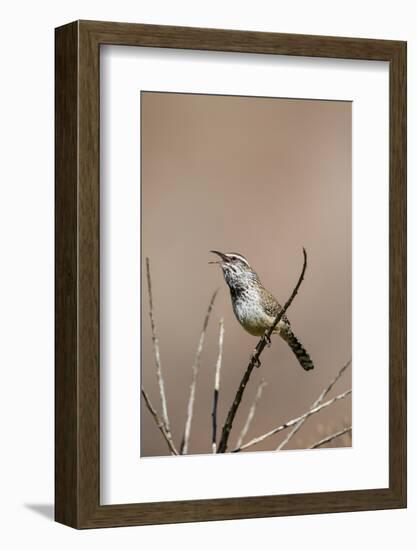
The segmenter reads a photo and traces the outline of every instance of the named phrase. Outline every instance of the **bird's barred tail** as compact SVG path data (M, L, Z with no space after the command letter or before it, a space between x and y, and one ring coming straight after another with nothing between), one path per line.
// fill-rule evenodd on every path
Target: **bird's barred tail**
M288 344L297 358L301 366L307 371L313 369L314 365L309 355L294 334L290 328L289 329L282 332L281 331L281 335Z

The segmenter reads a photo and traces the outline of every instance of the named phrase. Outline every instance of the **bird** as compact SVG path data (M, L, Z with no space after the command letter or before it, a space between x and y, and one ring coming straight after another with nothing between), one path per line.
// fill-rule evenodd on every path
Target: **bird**
M263 286L258 275L243 255L231 252L226 253L215 250L209 251L219 256L220 260L208 262L214 264L219 264L222 270L225 281L229 287L232 305L234 313L241 326L250 334L254 336L262 336L271 327L282 307L272 293ZM304 370L308 371L314 368L312 359L293 332L288 317L284 314L275 328L274 333L279 334L289 346Z

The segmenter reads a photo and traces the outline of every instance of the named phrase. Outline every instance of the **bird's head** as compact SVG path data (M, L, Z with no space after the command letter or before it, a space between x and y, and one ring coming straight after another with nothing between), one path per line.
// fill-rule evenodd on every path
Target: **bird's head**
M222 269L226 283L232 288L243 287L258 279L256 274L245 257L237 253L225 253L213 250L211 252L219 256L220 260L208 262L214 264L219 264Z

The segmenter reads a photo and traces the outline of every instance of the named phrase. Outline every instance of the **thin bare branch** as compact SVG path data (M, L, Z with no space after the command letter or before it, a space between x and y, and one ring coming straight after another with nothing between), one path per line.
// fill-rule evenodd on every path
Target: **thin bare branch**
M347 433L351 431L353 426L349 426L320 440L308 448L313 449L318 448Z
M255 397L251 406L245 423L239 436L236 446L238 449L242 444L244 439L248 431L252 421L255 414L257 405L262 395L263 390L267 383L263 378L258 387Z
M277 315L271 327L266 331L259 341L250 359L249 364L242 378L233 402L230 408L222 430L222 434L217 453L225 453L227 449L228 440L235 416L242 400L243 394L252 372L254 368L260 366L260 357L264 349L271 341L271 336L274 330L289 307L297 294L304 277L307 265L307 253L303 247L303 255L304 259L301 273L292 293L284 306Z
M217 412L218 400L220 385L220 377L221 371L223 350L224 332L224 319L221 317L219 325L219 338L218 355L217 359L215 372L214 391L213 399L212 420L212 452L216 454L217 440Z
M341 394L340 394L324 403L319 406L309 410L309 411L298 417L288 421L280 426L264 434L253 439L239 448L235 448L232 452L239 452L250 447L255 445L276 434L296 424L301 420L310 416L317 413L323 409L331 405L337 401L345 398L352 393L352 390L348 390Z
M141 392L144 399L147 407L154 419L157 426L161 432L170 450L172 455L177 455L179 454L175 446L170 433L168 433L165 426L163 420L159 416L152 404L147 393L142 386Z
M159 342L157 335L153 312L153 301L150 268L149 258L146 258L146 264L147 278L149 301L149 313L151 325L153 347L156 370L162 409L162 417L165 429L170 438L171 436L171 431L168 413L166 396L164 383L161 366Z
M181 443L180 452L182 454L187 454L192 422L195 397L195 393L197 377L200 364L200 360L203 348L207 328L210 316L216 296L217 296L218 290L216 290L213 294L209 304L207 312L204 321L194 362L192 368L192 379L190 387L190 391L187 410L187 415L183 438Z
M311 405L310 409L313 409L322 403L325 397L331 390L335 384L340 378L351 363L350 359L339 371L330 383L321 393L314 403ZM278 446L276 450L282 450L300 429L308 417L306 417L296 424L293 428L282 441Z

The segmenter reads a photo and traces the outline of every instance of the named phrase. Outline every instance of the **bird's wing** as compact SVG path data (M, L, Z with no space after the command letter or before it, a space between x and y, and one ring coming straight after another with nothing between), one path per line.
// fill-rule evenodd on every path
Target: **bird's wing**
M273 295L268 291L266 291L264 297L264 308L266 313L271 317L275 318L282 309L282 307ZM289 318L284 314L281 320L282 321L290 326Z

